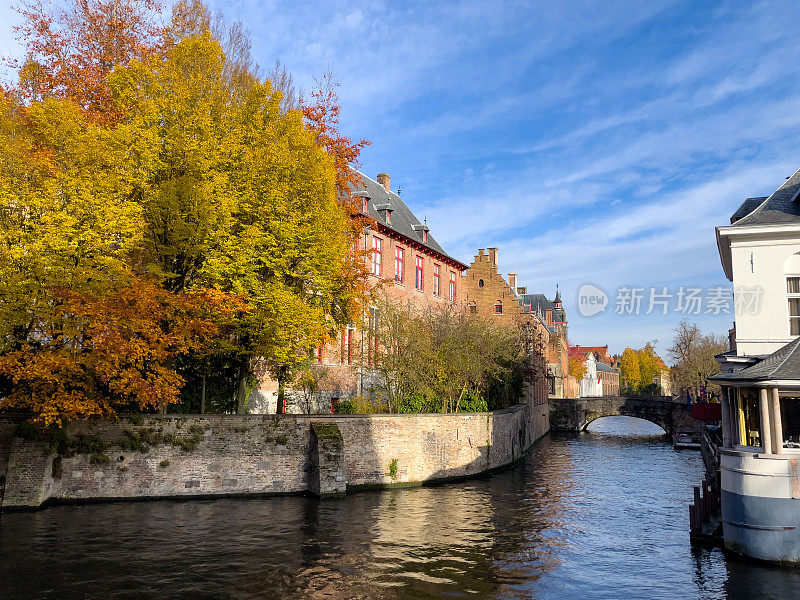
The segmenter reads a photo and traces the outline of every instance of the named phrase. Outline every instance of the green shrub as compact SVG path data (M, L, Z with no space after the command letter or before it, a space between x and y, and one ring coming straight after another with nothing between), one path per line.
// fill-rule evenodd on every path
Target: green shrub
M389 467L388 474L392 479L396 479L398 475L398 462L396 458L395 458L390 462Z
M170 462L169 460L165 459L159 463L159 467L164 468L169 467L171 463Z
M459 412L484 412L488 411L487 401L476 392L471 390L464 393L459 404Z
M340 400L335 407L335 414L355 414L356 410L355 406L352 400Z
M91 464L104 464L109 463L110 459L106 453L100 452L96 452L91 454L90 461Z

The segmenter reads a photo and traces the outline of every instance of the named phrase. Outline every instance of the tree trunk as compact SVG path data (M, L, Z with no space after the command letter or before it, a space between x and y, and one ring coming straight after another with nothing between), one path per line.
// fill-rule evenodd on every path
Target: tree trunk
M285 414L285 390L286 370L284 366L279 369L277 380L278 378L278 392L276 414Z
M201 414L205 414L206 394L206 374L204 373L202 378L201 399L201 403L200 410Z
M246 399L247 401L246 384L248 369L247 360L243 359L244 361L240 367L239 380L237 391L237 414L244 414L246 409Z

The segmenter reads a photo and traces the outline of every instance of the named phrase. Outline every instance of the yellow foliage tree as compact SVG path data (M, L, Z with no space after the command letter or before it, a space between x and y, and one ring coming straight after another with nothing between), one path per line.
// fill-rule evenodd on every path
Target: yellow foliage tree
M169 51L165 60L133 61L113 72L110 83L130 116L120 127L131 132L137 169L147 174L139 192L148 224L144 256L172 290L213 287L246 299L247 308L234 322L235 345L243 360L239 392L239 409L244 409L246 375L250 371L249 357L263 357L282 385L310 351L345 322L350 321L357 298L344 266L349 258L349 217L336 200L336 175L331 157L316 143L315 134L305 126L300 110L281 110L281 93L273 91L269 82L251 78L249 84L232 87L226 74L226 59L218 43L208 33L186 38Z
M620 364L620 369L622 378L626 386L630 390L638 390L641 384L641 375L639 359L636 351L630 348L626 348L623 352Z

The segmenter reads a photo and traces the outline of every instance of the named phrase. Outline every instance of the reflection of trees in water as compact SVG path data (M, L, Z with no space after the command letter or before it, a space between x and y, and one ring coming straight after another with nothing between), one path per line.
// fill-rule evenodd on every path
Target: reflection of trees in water
M496 475L488 487L491 497L495 534L492 539L493 579L506 590L502 597L509 597L515 590L527 598L530 589L541 576L559 565L561 550L568 543L564 534L564 523L572 509L569 499L574 496L573 471L575 464L572 451L566 444L554 444L549 437L534 447L529 455L515 468Z
M303 498L299 564L296 569L272 569L269 587L278 595L308 597L329 596L383 598L403 597L438 598L450 595L482 597L496 596L513 597L515 588L527 586L556 565L559 548L565 543L559 531L564 498L570 495L570 452L553 453L541 445L534 448L532 455L516 467L484 479L422 488L402 489L352 495L345 500L321 501Z

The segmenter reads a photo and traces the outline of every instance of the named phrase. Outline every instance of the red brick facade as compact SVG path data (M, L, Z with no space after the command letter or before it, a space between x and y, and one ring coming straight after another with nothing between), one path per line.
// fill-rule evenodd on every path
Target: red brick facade
M481 248L462 279L463 306L467 313L476 317L490 319L507 325L525 328L531 362L531 373L533 381L533 394L536 404L547 402L548 390L546 356L550 342L550 335L543 319L536 313L526 312L522 299L498 271L498 248L490 248L485 252Z

